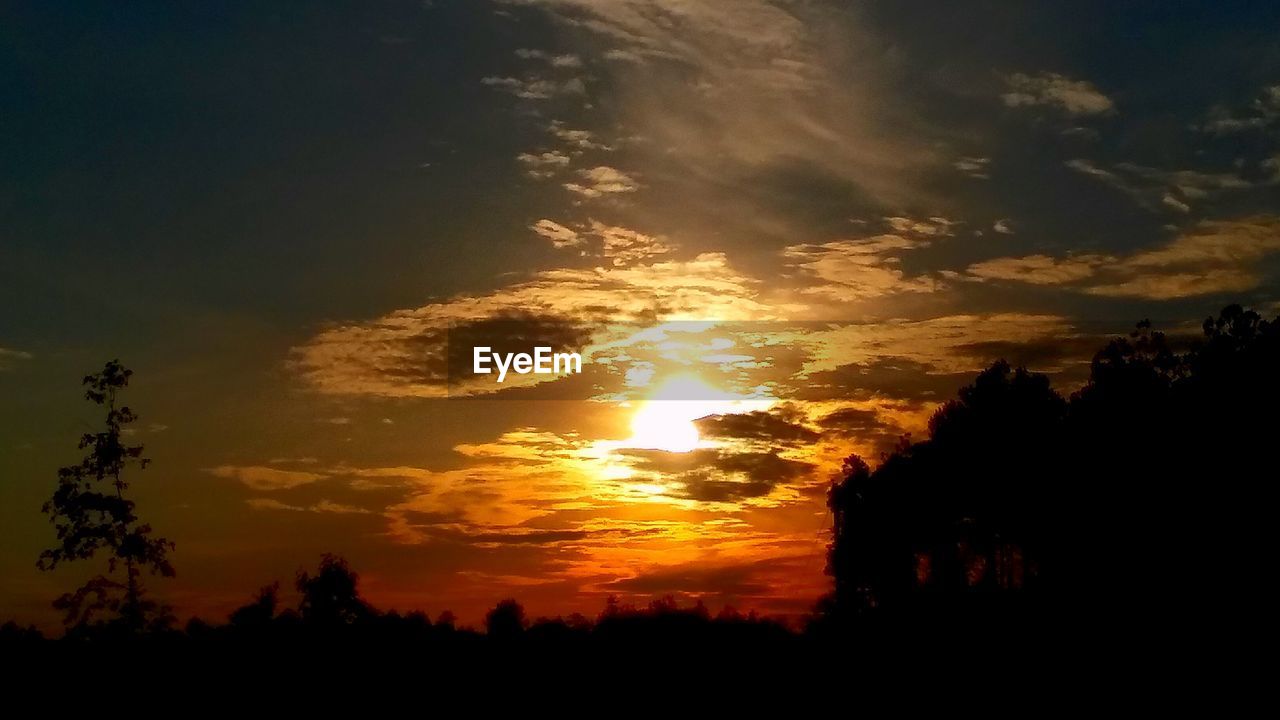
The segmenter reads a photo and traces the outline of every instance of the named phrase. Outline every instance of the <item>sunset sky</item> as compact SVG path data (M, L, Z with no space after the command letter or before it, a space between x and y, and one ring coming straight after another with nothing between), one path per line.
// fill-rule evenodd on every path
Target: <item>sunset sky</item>
M721 0L423 0L313 3L9 3L0 17L0 618L57 626L50 602L91 568L38 572L34 561L55 535L39 508L100 418L78 381L115 356L136 372L127 396L153 467L134 477L140 515L176 544L177 579L149 584L180 615L221 619L263 585L314 565L322 551L345 554L377 607L453 612L472 625L500 598L518 597L532 616L598 612L610 594L638 603L665 594L773 614L802 614L826 589L827 487L850 452L875 460L906 432L920 438L931 409L998 356L1052 375L1060 390L1078 386L1098 345L1147 316L1169 331L1189 333L1229 301L1280 312L1280 5L1272 3L980 3ZM447 363L449 340L479 332L582 352L582 375L477 380Z

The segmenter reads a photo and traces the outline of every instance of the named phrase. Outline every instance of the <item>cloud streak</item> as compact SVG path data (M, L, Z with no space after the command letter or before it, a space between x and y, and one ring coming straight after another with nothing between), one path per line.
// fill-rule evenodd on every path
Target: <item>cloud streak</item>
M291 489L315 483L326 478L324 474L313 472L287 470L266 466L247 466L222 465L204 470L215 477L235 480L253 490L267 492Z
M968 275L980 281L1000 280L1039 285L1064 285L1088 294L1109 297L1132 297L1156 300L1245 291L1255 287L1262 281L1255 262L1280 252L1280 220L1273 216L1256 216L1233 221L1204 221L1166 244L1121 257L1093 254L1056 258L1045 255L1001 258L975 263L968 268Z
M1114 109L1114 102L1088 81L1075 80L1056 73L1046 72L1035 75L1016 73L1007 78L1008 92L1001 95L1004 105L1014 108L1034 106L1051 107L1076 116L1100 115L1110 112Z

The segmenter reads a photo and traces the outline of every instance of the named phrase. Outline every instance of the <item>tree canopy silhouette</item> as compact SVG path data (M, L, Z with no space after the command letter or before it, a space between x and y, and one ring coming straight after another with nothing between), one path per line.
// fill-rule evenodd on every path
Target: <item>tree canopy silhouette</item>
M324 554L315 576L300 570L295 581L296 590L302 595L299 612L304 622L322 626L337 626L350 625L369 618L375 613L360 596L358 590L359 578L344 558L330 554Z
M510 640L520 636L525 630L528 624L524 608L514 599L507 599L500 602L487 613L485 620L486 629L489 635L496 639Z
M878 608L893 611L965 607L1054 602L1062 613L1091 621L1106 615L1117 621L1153 624L1176 613L1226 604L1252 605L1261 565L1270 557L1264 512L1273 496L1269 444L1277 428L1274 409L1280 397L1280 324L1233 304L1203 323L1202 337L1182 350L1145 320L1127 337L1112 340L1092 359L1089 382L1066 401L1051 388L1047 377L997 361L933 414L926 441L900 444L874 471L858 456L846 460L843 479L828 494L835 521L827 571L834 577L834 593L825 608L849 618Z
M141 445L131 446L123 443L124 427L138 419L128 406L118 406L119 395L128 385L132 373L117 360L111 360L100 373L84 377L86 399L106 409L103 430L82 435L78 448L87 452L78 464L60 468L56 492L42 507L56 528L58 545L42 552L37 564L41 570L53 570L62 562L92 559L101 552L107 556L107 573L94 576L78 589L60 596L53 605L64 613L67 626L87 626L103 613L110 615L111 622L131 632L153 629L169 621L168 609L146 598L141 576L144 570L170 578L176 573L167 556L175 545L167 539L152 537L150 525L139 521L134 502L125 494L130 485L125 472L131 468L144 469L149 465Z

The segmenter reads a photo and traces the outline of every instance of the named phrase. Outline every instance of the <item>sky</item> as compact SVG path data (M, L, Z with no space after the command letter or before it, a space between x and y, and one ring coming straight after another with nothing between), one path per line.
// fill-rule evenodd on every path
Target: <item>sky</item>
M90 568L38 572L34 561L55 536L40 508L83 433L101 421L78 382L113 357L135 370L127 401L141 417L130 434L154 462L133 484L141 516L176 544L177 578L150 585L180 616L219 617L328 552L345 554L380 608L449 610L473 624L500 598L518 597L532 616L598 612L611 594L635 603L662 595L795 617L825 592L826 490L850 452L875 462L905 434L921 438L931 411L997 357L1049 374L1064 392L1083 382L1093 350L1143 317L1182 334L1229 302L1280 312L1280 5L1256 2L1078 3L557 0L377 2L8 4L0 13L0 584L0 617L56 625L50 602ZM543 343L581 352L581 375L521 376L501 385L465 374L449 353L475 336L513 347Z

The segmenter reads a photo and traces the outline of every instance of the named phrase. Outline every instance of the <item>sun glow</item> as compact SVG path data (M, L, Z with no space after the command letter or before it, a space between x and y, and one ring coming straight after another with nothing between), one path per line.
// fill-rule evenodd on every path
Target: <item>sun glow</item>
M734 398L693 377L682 376L668 380L656 389L649 399L643 401L631 420L632 437L624 444L628 448L660 450L679 453L690 452L704 444L694 421L710 415L734 412L742 401Z
M681 401L647 401L637 412L631 422L632 436L627 444L632 448L662 450L670 452L688 452L696 448L700 440L700 436L693 422L697 418L692 416L684 407L677 407Z

